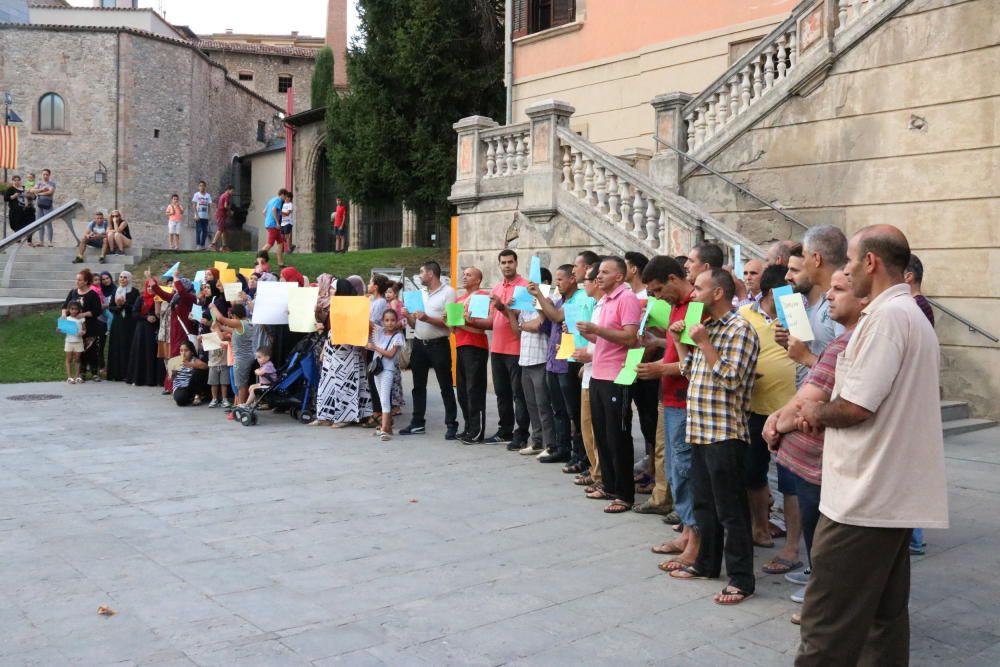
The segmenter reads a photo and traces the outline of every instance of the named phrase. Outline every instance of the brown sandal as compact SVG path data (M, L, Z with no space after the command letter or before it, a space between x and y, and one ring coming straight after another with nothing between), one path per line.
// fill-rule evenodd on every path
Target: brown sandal
M592 477L588 475L582 475L577 477L573 481L573 483L578 486L590 486L594 485L594 481Z
M629 512L632 506L631 504L619 499L614 499L609 505L604 508L604 512L610 514L619 514Z
M681 558L674 558L657 564L659 569L666 572L671 572L691 567L694 564Z
M601 500L614 500L613 496L607 493L602 489L596 489L586 494L587 498Z
M652 547L651 551L656 554L663 555L678 554L683 553L684 549L685 548L677 546L676 540L670 542L664 543L660 545Z

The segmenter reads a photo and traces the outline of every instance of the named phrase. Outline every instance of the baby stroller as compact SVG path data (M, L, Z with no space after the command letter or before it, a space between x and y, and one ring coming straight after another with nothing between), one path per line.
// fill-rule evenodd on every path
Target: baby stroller
M248 405L240 406L234 410L235 419L245 426L257 425L258 419L257 410L263 402L272 408L287 409L292 418L304 423L308 423L314 420L312 403L319 381L319 369L312 354L312 349L316 342L317 333L305 337L293 348L288 360L278 374L278 381L258 393L256 397L252 397Z

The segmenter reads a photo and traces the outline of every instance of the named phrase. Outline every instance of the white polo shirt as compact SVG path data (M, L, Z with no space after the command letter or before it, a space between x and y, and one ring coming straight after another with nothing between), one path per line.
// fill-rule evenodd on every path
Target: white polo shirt
M423 292L425 312L429 317L444 319L446 304L455 302L456 294L453 288L442 283L437 290L432 292L428 290ZM427 341L440 338L447 338L450 334L450 330L446 327L435 326L420 320L416 320L414 328L416 339Z

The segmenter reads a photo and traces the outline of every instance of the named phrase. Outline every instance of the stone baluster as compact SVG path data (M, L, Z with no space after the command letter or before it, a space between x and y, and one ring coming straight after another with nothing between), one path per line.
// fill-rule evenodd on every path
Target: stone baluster
M514 174L519 174L523 172L526 166L522 155L523 145L522 135L518 134L515 141L514 158Z
M567 191L572 191L573 187L572 160L571 145L565 144L561 146L562 154L562 188Z
M514 174L516 169L516 160L514 136L515 135L511 134L506 136L507 139L505 151L505 168L504 175L509 176Z
M703 110L704 107L699 107L696 112L697 113L697 117L695 129L695 142L694 147L696 148L702 145L705 139L706 132L705 131L705 113Z
M581 199L585 196L584 185L584 175L583 158L582 153L578 150L574 149L574 164L573 168L574 180L574 187L573 192L576 197Z
M838 23L839 21L838 31L843 30L848 24L848 10L849 0L839 0L838 5Z
M618 176L612 172L608 173L608 185L607 189L608 195L608 219L612 224L616 224L620 219L620 204L621 200L619 193Z
M751 101L750 65L745 65L740 72L741 79L740 90L740 97L741 101L740 106L740 112L744 112L749 108Z
M633 223L631 215L631 202L630 185L623 179L620 182L621 190L620 219L627 231L631 232Z
M644 216L645 208L642 195L637 185L634 189L635 193L632 205L632 226L631 230L633 234L641 239L645 237Z
M692 113L690 117L685 120L687 128L687 145L692 150L697 147L696 140L696 125L695 121L696 117L696 113Z
M496 156L494 145L492 139L486 139L487 148L486 155L486 167L485 178L491 178L495 176L496 164L495 156Z
M585 195L585 200L591 207L596 206L597 202L595 187L595 172L593 159L585 158L584 183Z
M739 99L740 95L739 90L739 78L738 74L734 74L729 81L730 90L729 95L730 111L729 115L730 119L734 119L738 115L739 109Z
M717 123L717 132L725 125L729 108L728 95L728 90L727 85L723 84L718 95L718 102L716 107Z
M658 224L657 209L653 197L649 196L647 199L647 205L645 214L646 224L646 242L655 247L658 245L658 230L657 228Z
M775 78L775 59L776 47L773 43L765 50L764 83L765 90L773 87Z
M595 186L597 201L597 209L602 215L606 215L609 210L607 199L607 189L606 168L602 166L596 167Z
M760 58L758 57L753 64L753 96L751 100L751 104L757 102L761 96L763 91L763 82Z
M663 254L667 253L668 240L670 236L669 223L669 218L666 211L666 207L659 208L658 233L658 237L655 246Z
M870 8L871 3L870 0L857 0L858 10L857 16L865 15Z
M789 65L788 69L791 70L795 65L797 61L797 54L796 50L797 46L797 34L794 28L788 32L789 42Z
M530 164L530 130L523 135L522 148L522 173L526 172Z
M715 113L716 104L714 94L709 99L707 106L706 125L705 138L708 139L714 136L716 127L716 111Z
M782 34L777 41L777 78L780 80L785 78L787 70L786 60L787 56L786 35Z

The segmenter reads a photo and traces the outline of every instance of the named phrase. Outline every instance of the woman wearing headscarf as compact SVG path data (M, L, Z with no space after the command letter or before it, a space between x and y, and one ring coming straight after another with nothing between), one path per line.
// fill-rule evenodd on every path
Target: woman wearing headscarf
M189 334L193 335L193 326L190 320L191 309L197 299L191 281L179 275L179 267L174 273L173 292L168 292L162 289L159 285L154 283L152 287L154 294L170 304L170 323L169 358L180 356L180 344L187 339ZM172 393L172 388L169 377L164 380L164 393ZM146 279L152 278L150 272L147 268Z
M103 325L104 330L96 339L95 350L91 357L91 363L96 363L96 368L94 369L95 381L99 380L102 374L106 375L106 368L105 355L108 334L111 323L111 314L107 310L116 291L115 279L108 270L100 273L96 291L101 298L104 311L98 319Z
M134 301L132 308L132 320L135 325L129 355L125 381L136 386L156 386L163 383L166 367L158 360L157 353L158 343L157 339L160 323L158 315L158 304L152 288L155 283L153 279L147 279L141 292Z
M111 298L108 306L108 310L112 318L108 338L107 361L107 379L114 381L125 380L127 375L130 351L135 330L135 321L133 317L133 310L136 302L139 298L139 294L132 284L132 273L123 270L118 276L118 286Z
M346 345L332 345L329 336L324 336L321 376L317 393L317 418L309 426L330 426L338 428L370 418L372 413L370 393L366 375L363 348ZM339 278L326 290L327 296L317 301L317 320L322 323L329 322L330 295L345 296L355 296L359 293L350 282ZM365 286L361 283L362 293ZM324 290L321 283L321 295Z
M208 285L210 292L209 303L215 305L223 315L228 317L231 304L226 300L220 277L219 269L211 268L206 270L204 285ZM243 278L241 274L237 274L237 278ZM208 311L206 306L205 312L207 316Z
M291 354L292 349L305 337L306 333L292 332L287 324L283 325L268 325L267 328L271 338L271 346L272 350L271 359L276 368L282 368ZM295 267L285 267L280 271L279 282L295 283L300 287L305 285L305 278Z

